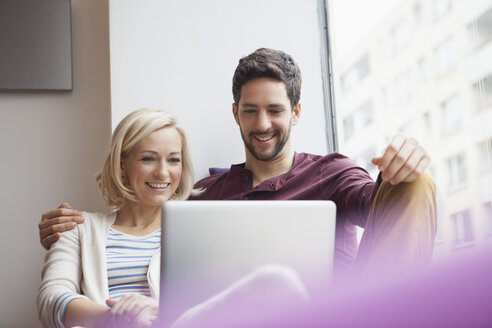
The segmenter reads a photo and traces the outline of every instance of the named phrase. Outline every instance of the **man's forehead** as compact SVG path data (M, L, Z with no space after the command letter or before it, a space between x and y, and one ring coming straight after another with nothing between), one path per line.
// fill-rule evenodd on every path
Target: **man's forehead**
M288 101L288 95L286 86L284 82L272 79L257 79L249 81L242 86L241 91L241 97L240 102L249 103L254 103L261 98L278 99L272 102L280 103L284 102L286 98ZM255 101L248 101L253 100Z

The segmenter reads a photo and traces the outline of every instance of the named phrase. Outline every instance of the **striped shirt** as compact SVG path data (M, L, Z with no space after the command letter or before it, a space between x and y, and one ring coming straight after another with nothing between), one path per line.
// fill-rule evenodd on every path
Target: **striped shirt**
M111 227L108 235L106 247L106 254L109 294L109 299L118 299L127 294L138 294L151 297L147 274L149 265L152 255L157 252L160 247L161 237L161 228L145 236L135 236L126 234Z

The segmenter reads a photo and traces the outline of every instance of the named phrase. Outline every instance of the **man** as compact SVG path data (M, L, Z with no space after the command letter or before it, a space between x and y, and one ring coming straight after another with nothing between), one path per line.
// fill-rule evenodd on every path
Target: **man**
M291 127L298 123L301 112L300 96L301 84L301 74L298 66L290 56L281 51L262 48L241 59L233 77L233 115L240 129L245 148L246 162L239 165L232 165L228 172L210 176L196 183L196 187L205 188L204 193L192 199L213 200L230 200L234 199L255 200L333 200L337 206L335 265L336 272L342 273L355 264L359 270L371 270L385 266L423 264L430 260L436 228L435 201L435 188L431 180L422 173L429 163L429 156L416 140L399 134L394 137L382 156L373 158L372 163L377 165L380 173L375 183L366 172L342 154L334 153L323 156L293 152L290 136ZM45 212L39 225L41 242L46 249L60 237L60 232L71 228L83 221L78 212L65 203L56 210ZM356 225L366 228L357 254Z

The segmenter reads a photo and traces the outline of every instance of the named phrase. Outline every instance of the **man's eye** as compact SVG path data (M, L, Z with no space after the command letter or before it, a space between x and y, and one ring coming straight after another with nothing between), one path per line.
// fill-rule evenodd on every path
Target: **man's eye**
M256 110L252 109L249 109L242 111L247 114L252 114L256 112Z
M270 110L270 114L271 113L275 115L282 113L282 110Z

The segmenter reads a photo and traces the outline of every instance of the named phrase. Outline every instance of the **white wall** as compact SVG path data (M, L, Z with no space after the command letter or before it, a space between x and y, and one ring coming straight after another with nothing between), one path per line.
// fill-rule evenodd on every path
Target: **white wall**
M239 132L232 115L232 77L239 59L260 47L281 49L292 55L301 67L303 78L301 101L303 110L300 123L293 129L293 145L296 150L317 153L326 153L326 147L320 62L320 41L316 0L213 0L205 1L183 0L178 1L146 0L112 0L110 4L111 90L113 128L130 111L144 107L155 107L167 109L177 117L188 132L197 179L207 175L207 168L211 166L228 167L232 163L244 162L244 151Z
M110 135L109 27L108 0L72 0L73 86L73 92L0 92L0 221L0 258L1 262L0 279L0 327L40 327L37 318L35 300L40 281L40 272L45 252L39 242L37 225L43 211L56 207L63 201L68 201L80 209L104 210L93 178L101 166Z

